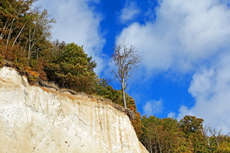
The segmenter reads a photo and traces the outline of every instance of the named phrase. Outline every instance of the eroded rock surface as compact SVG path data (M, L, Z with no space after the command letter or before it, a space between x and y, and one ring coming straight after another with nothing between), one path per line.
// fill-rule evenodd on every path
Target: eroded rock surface
M125 113L119 111L110 105L103 103L98 100L82 95L73 95L66 93L59 93L51 89L34 86L29 85L27 79L19 75L13 68L4 67L0 69L0 153L29 153L33 152L38 153L146 153L147 151L138 140L134 130L128 117Z

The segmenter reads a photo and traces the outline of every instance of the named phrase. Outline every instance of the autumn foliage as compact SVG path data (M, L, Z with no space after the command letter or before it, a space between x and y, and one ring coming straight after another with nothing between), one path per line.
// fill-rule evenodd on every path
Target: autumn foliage
M61 88L65 88L73 90L76 92L84 92L87 94L91 94L98 95L111 100L118 105L123 106L122 90L116 90L110 85L106 79L100 78L95 74L94 69L97 65L93 58L85 53L83 46L79 46L74 43L67 44L64 42L60 42L57 40L53 42L50 41L51 35L50 30L55 20L49 18L49 13L45 10L41 11L36 9L32 10L31 7L35 0L5 0L0 2L0 67L6 64L4 60L8 62L11 66L15 66L21 74L26 74L30 82L36 83L38 78L42 79L43 81L52 82ZM154 116L147 117L143 116L141 119L141 115L137 110L135 101L127 92L124 96L128 109L133 111L135 115L135 119L131 121L138 137L144 146L151 152L184 152L191 153L196 152L205 153L214 152L219 153L230 152L230 137L210 128L207 129L203 127L203 120L192 116L185 116L179 123L176 119L168 118L161 119ZM208 135L206 131L210 132Z
M172 152L172 153L176 152L197 153L221 153L219 152L225 153L229 152L230 142L230 137L221 133L221 131L211 134L205 132L203 125L203 119L192 116L186 116L178 122L176 119L170 118L165 118L161 119L154 116L146 117L144 115L141 121L143 126L142 129L142 134L139 138L142 143L146 148L150 152L158 152L162 153L167 152ZM211 131L216 130L210 128ZM206 141L208 137L210 141Z
M83 46L79 46L74 43L67 44L64 42L60 42L57 40L53 42L50 41L51 35L50 29L55 21L54 19L50 19L48 12L46 10L30 9L34 2L34 0L30 0L26 1L22 0L6 0L0 3L0 66L4 65L3 60L8 61L11 65L16 67L21 74L26 74L30 82L36 82L38 78L42 79L44 81L53 82L60 88L64 88L73 90L76 92L84 92L87 94L96 94L111 100L117 104L123 106L122 97L122 91L114 89L106 83L106 79L100 78L95 74L94 69L97 64L92 58L92 56L88 56L84 51ZM131 109L136 114L136 118L132 121L135 129L140 131L141 117L137 110L134 99L132 99L127 93L125 97L127 101L127 107Z

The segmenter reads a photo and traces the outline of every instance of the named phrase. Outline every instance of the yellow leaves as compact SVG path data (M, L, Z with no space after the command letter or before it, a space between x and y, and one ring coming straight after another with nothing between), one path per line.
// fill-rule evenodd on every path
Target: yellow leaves
M32 71L30 66L24 68L25 72L27 72L29 75L29 79L32 81L37 81L38 78L40 74L38 72L34 71Z
M3 59L0 53L0 67L4 66L5 64L3 61Z
M224 140L226 141L221 141L223 142L219 143L219 148L218 146L217 150L214 151L214 153L229 153L230 151L230 144L229 140Z

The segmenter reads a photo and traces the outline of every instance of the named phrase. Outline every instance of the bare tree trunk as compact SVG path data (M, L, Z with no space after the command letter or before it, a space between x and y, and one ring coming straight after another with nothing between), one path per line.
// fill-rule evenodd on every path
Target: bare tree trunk
M5 30L8 23L8 19L7 22L6 22L4 27L3 28L2 32L0 36L0 39L3 39Z
M28 51L28 67L30 62L31 46L31 40L32 42L31 37L31 29L29 32L29 37L28 44L29 42Z
M117 72L117 73L113 70L112 70L115 75L115 76L120 82L121 84L122 96L125 110L127 108L125 94L128 89L127 86L128 86L127 82L127 78L130 77L131 77L131 73L133 72L134 68L138 67L138 63L142 62L141 61L141 57L137 54L137 52L134 47L131 46L128 50L127 45L125 42L122 44L118 45L115 47L114 48L114 53L112 56L113 62L114 60L117 67L118 67ZM122 47L125 50L123 51L122 52Z
M39 57L38 50L37 48L37 50L37 62Z
M211 153L212 151L210 143L210 137L207 135L203 135L203 136L206 141L210 151Z
M159 144L160 153L162 153L162 149L160 143L158 142L159 143L158 146Z
M28 41L27 39L24 49L24 54L25 56L26 49L28 42Z
M207 141L210 152L212 152L211 146L210 143L210 136Z
M27 20L26 22L22 28L19 33L15 39L13 43L12 48L13 49L15 44L17 40L21 34L27 23Z
M9 41L11 37L11 35L12 31L11 33L12 29L13 23L15 19L13 19L10 29L8 35L8 37L6 46L5 51L7 50Z
M219 149L219 142L218 142L221 135L221 133L222 129L221 128L218 132L216 129L212 130L209 126L209 130L211 134L214 138L217 146Z
M152 153L152 143L150 138L150 153Z
M157 144L155 139L155 153L157 153Z
M218 148L219 148L219 144L216 137L215 136L215 140Z
M126 109L127 108L126 103L125 95L124 82L124 77L122 80L122 95L124 107Z

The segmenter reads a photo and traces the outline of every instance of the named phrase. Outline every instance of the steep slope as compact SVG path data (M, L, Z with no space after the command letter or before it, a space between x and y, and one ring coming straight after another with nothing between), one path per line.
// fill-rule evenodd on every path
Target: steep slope
M0 152L3 153L7 152L24 153L37 152L56 153L70 153L74 152L85 153L146 153L147 151L138 140L134 130L128 117L125 113L119 111L112 106L101 101L85 95L72 95L68 93L60 93L50 89L37 86L31 86L25 77L20 76L14 69L6 67L0 68Z

